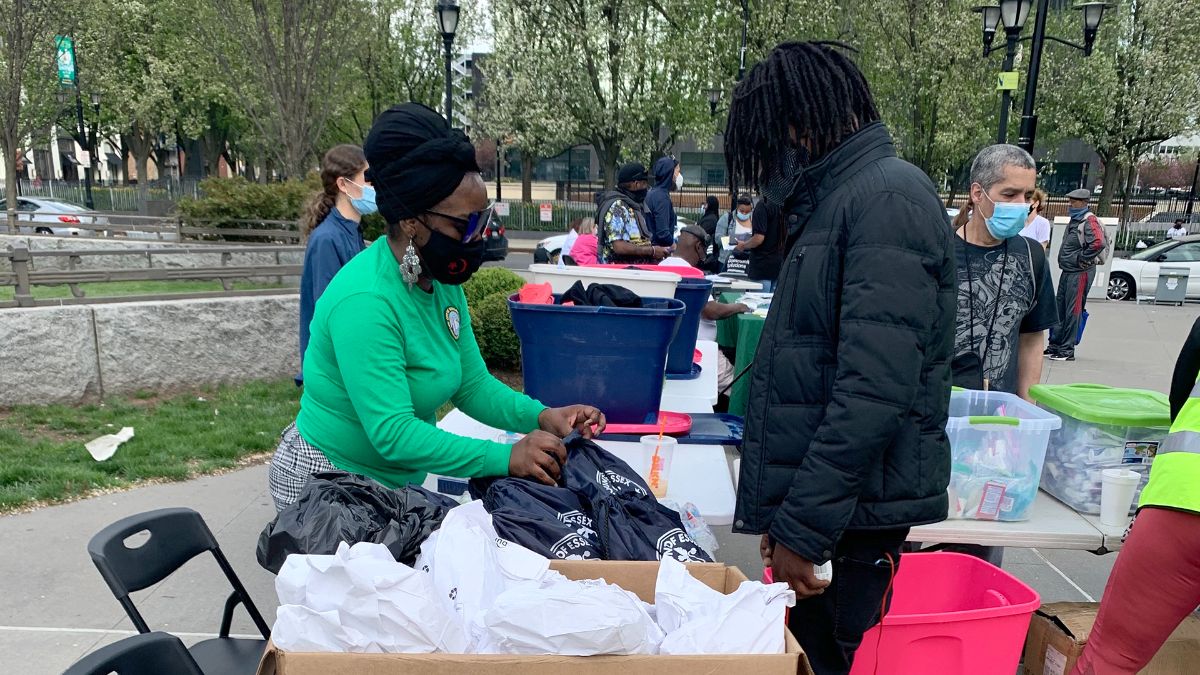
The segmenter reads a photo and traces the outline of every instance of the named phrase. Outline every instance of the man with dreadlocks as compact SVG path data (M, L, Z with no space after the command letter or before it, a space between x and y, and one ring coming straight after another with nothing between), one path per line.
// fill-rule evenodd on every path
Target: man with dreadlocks
M734 530L763 536L760 553L777 581L788 582L800 599L789 620L817 675L848 672L864 632L878 621L910 527L945 519L951 455L945 432L956 312L955 258L949 223L932 183L920 170L898 158L863 75L837 44L808 42L778 45L735 89L726 130L726 154L733 190L750 183L782 211L786 254L753 368ZM833 560L832 582L816 578L813 565Z

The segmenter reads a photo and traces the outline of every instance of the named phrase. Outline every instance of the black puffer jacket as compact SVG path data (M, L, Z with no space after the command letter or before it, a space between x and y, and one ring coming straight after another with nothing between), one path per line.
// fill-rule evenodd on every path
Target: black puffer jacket
M881 123L864 128L807 171L787 208L788 250L753 368L734 531L756 534L769 532L777 541L815 563L828 560L844 529L901 528L945 519L951 456L945 430L950 389L950 363L956 319L956 291L952 236L946 214L930 181L919 169L897 158L888 132Z

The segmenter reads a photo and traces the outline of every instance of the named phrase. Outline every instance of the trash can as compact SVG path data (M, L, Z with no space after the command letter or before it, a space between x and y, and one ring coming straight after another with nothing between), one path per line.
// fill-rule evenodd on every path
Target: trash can
M1154 300L1155 304L1162 303L1169 303L1182 305L1186 300L1186 295L1189 273L1189 269L1180 267L1164 267L1160 267L1157 287Z

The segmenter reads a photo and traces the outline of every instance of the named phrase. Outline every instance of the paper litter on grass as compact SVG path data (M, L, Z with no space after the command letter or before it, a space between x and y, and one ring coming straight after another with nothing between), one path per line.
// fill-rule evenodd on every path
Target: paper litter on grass
M87 450L96 461L104 461L112 457L118 447L135 436L133 427L123 427L118 433L101 436L89 441L84 445Z

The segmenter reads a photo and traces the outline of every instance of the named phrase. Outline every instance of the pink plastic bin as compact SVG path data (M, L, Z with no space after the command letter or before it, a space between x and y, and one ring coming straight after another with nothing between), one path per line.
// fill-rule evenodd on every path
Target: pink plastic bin
M930 673L940 675L1012 675L1017 669L1032 614L1040 605L1040 597L1035 591L1008 573L980 559L956 553L917 553L904 555L895 582L891 606L881 629L878 625L867 632L856 654L851 675L910 675L916 673ZM771 569L764 572L764 582L769 582Z

